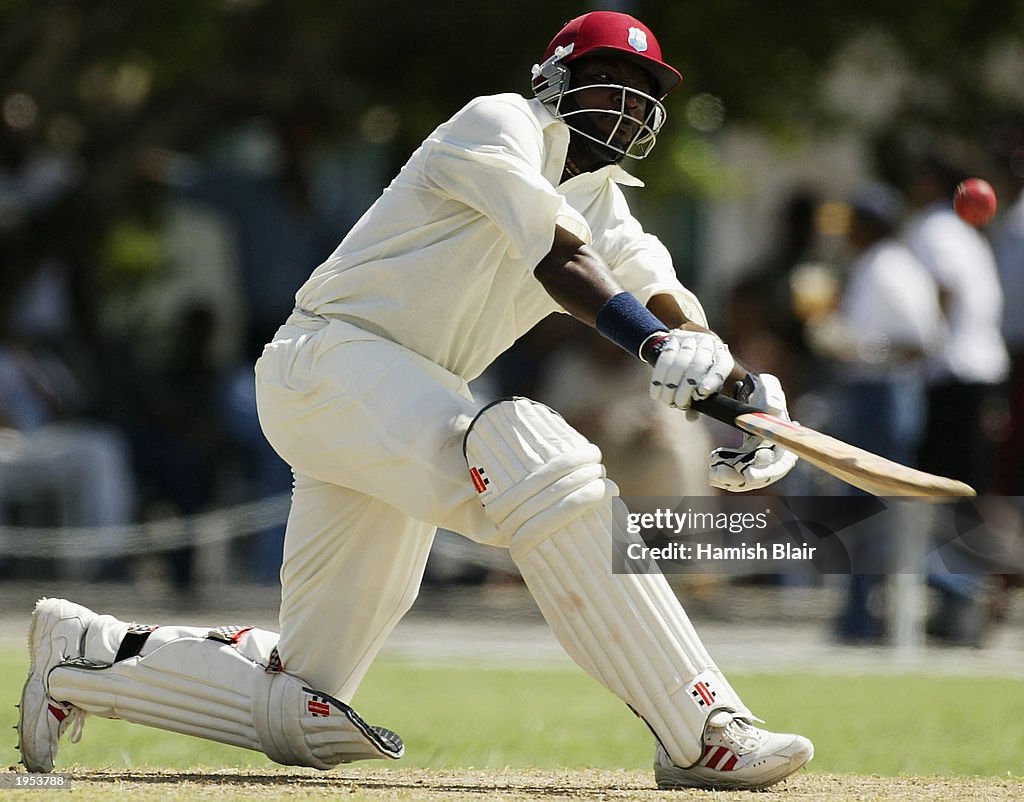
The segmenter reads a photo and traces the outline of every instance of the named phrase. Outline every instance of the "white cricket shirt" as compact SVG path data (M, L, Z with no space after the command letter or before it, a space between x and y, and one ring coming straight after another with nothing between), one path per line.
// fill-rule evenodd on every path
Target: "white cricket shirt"
M622 285L644 303L654 294L673 294L690 320L707 325L699 301L678 282L669 252L657 238L644 232L630 211L618 184L642 187L642 183L615 165L560 182L570 131L538 101L512 93L476 98L427 137L382 195L360 219L329 258L317 268L295 296L298 309L341 320L401 344L469 381L479 375L496 357L549 313L561 310L532 273L551 247L557 224L595 248L608 263Z
M952 380L968 383L997 383L1007 375L1008 357L1000 329L1003 309L1003 298L994 257L990 246L979 232L958 218L950 204L942 203L925 208L909 222L905 238L906 244L948 296L945 312L945 335L929 366L929 379L938 382Z

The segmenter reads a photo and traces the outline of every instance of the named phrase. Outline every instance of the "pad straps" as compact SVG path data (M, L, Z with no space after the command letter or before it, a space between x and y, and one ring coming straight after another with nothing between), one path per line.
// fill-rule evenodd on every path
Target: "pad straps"
M124 635L114 659L114 663L139 655L150 636L158 627L157 625L146 625L132 624Z

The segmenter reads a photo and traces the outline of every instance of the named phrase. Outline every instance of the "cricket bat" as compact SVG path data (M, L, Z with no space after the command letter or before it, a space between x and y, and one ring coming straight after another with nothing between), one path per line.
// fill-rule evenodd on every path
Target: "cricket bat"
M750 434L767 439L789 450L809 463L851 485L874 495L896 497L909 496L934 498L976 496L975 490L961 481L924 472L898 463L815 430L770 414L736 400L716 394L706 399L694 401L691 406L695 410Z

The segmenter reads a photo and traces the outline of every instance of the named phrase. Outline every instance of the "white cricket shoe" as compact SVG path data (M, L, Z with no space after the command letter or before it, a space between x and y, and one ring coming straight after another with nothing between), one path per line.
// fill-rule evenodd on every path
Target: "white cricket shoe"
M51 698L48 693L48 675L53 668L69 659L79 658L82 654L84 636L89 624L99 616L85 607L66 600L44 598L37 603L32 618L28 636L30 671L22 692L18 728L18 747L21 753L21 761L30 772L49 772L53 770L60 739L70 729L71 739L75 743L80 738L85 712L71 705Z
M659 743L655 757L655 778L659 789L698 788L720 790L752 790L765 788L782 780L806 764L813 756L813 744L801 735L772 733L754 726L745 719L737 717L729 711L719 711L711 715L705 728L702 757L693 765L687 768L676 766Z

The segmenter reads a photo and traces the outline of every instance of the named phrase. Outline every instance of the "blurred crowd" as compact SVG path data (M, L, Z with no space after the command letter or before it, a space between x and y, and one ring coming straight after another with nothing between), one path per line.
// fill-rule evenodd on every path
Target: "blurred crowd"
M1024 491L1021 294L1024 289L1024 137L1020 128L1005 129L989 159L971 159L955 148L931 148L910 155L886 180L871 175L839 201L819 198L813 189L797 189L780 212L778 244L730 290L725 331L737 354L757 370L777 373L788 391L793 418L897 462L965 482L987 498L982 507L990 561L966 550L951 562L928 550L923 569L934 598L927 621L927 634L940 643L980 647L1006 611L1010 591L1022 585L1024 530L1020 497ZM836 616L834 636L846 644L886 643L895 624L890 584L883 572L845 576L844 600ZM958 183L984 170L1000 188L1005 205L997 219L982 231L957 217L952 201ZM897 540L908 532L868 531L852 544L851 558L863 565L897 565ZM841 495L861 493L804 466L774 488L772 493ZM914 516L904 525L923 529L921 537L938 537Z
M140 152L119 206L95 214L84 191L86 166L70 151L54 147L32 129L0 125L0 251L4 260L0 323L0 524L10 527L120 527L173 517L182 519L181 548L162 553L154 569L177 590L192 589L196 578L193 518L202 512L290 491L290 470L266 445L256 415L252 366L261 349L291 309L295 289L330 252L382 185L384 167L375 148L324 148L307 112L245 119L201 157L155 149ZM59 574L87 580L130 581L142 568L128 558L17 561L4 557L0 538L0 576ZM276 525L264 532L241 533L230 558L234 578L275 584L280 564L283 527Z
M202 157L152 149L138 159L124 206L104 211L107 224L85 233L79 189L84 169L74 156L0 124L0 252L4 261L0 315L0 526L121 527L167 517L182 518L181 547L159 556L163 578L181 592L194 586L197 567L189 521L202 512L289 491L291 474L262 438L256 415L251 364L291 307L294 291L329 253L388 179L393 166L374 148L326 147L305 116L248 119ZM899 175L869 176L845 198L833 198L813 186L797 187L780 208L775 242L759 260L742 266L721 310L710 310L714 325L745 364L781 378L794 418L902 463L960 479L993 498L1024 494L1024 133L1008 130L986 167L963 164L951 153L933 149L908 160ZM564 315L544 321L473 385L481 399L517 393L549 403L599 446L624 498L708 495L705 456L737 434L716 423L693 423L647 398L644 366ZM938 602L929 633L946 643L982 645L1020 574L930 566L928 577ZM834 635L846 643L882 643L887 633L884 574L849 576ZM133 581L141 567L133 557L22 562L0 555L0 579L50 572L83 580ZM232 578L272 585L280 565L283 528L276 524L264 531L239 533L231 548ZM951 201L957 182L985 170L1001 192L1002 206L994 223L981 231L956 218ZM782 495L844 494L850 490L803 466L770 491ZM1019 506L993 509L992 524L1012 550L1021 538ZM428 570L428 581L483 581L488 571L470 564ZM867 539L865 548L877 549L884 538Z

